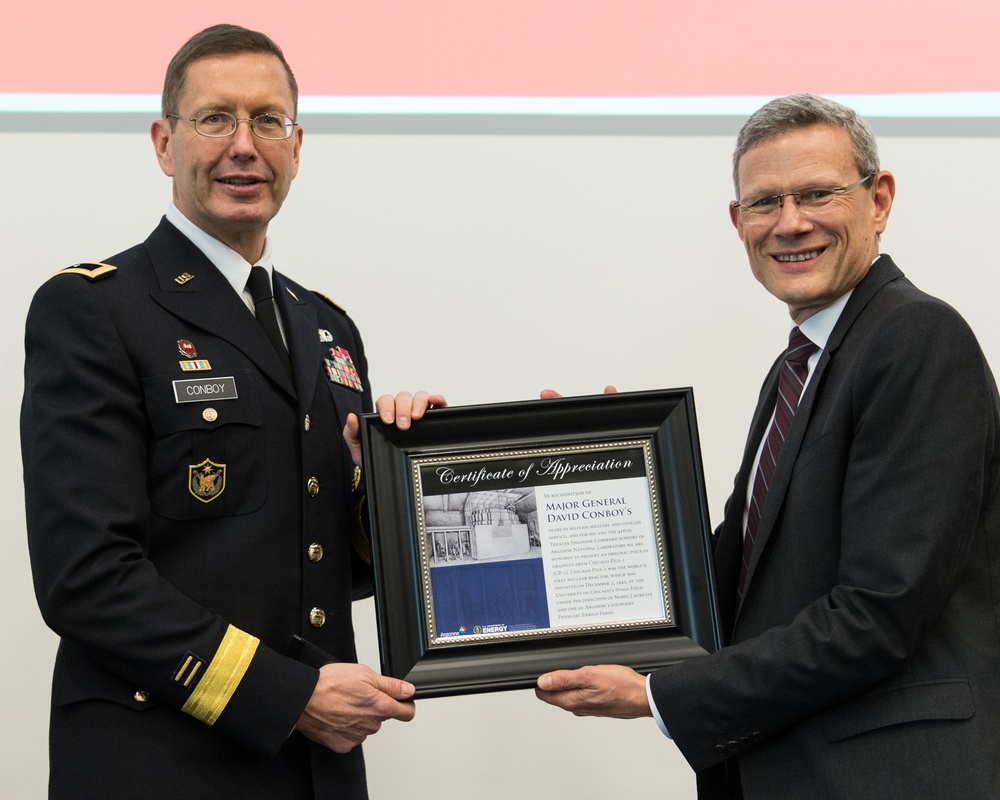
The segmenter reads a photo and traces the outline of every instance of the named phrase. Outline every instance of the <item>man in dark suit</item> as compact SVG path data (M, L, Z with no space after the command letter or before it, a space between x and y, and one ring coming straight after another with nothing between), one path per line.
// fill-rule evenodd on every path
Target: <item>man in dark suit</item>
M741 131L733 161L737 196L729 211L758 281L787 305L794 324L792 343L765 379L732 495L714 539L716 583L725 647L709 656L642 676L622 666L601 666L541 675L537 692L542 699L582 715L633 717L653 714L698 774L699 797L760 799L945 798L1000 797L1000 414L994 378L971 330L954 309L916 289L878 246L896 192L892 174L880 169L874 135L853 111L823 98L801 95L772 101L753 115Z
M26 377L21 425L29 543L37 596L45 620L61 637L54 675L50 743L51 798L366 798L361 742L386 720L413 718L412 686L356 664L350 603L373 590L368 545L359 523L357 414L372 408L363 343L345 311L274 270L267 230L297 172L302 133L295 121L298 89L280 49L263 34L224 24L196 34L173 58L166 77L162 118L150 129L159 165L173 180L173 204L148 240L107 260L65 269L40 287L27 318ZM423 393L378 399L383 419L406 427L435 399Z

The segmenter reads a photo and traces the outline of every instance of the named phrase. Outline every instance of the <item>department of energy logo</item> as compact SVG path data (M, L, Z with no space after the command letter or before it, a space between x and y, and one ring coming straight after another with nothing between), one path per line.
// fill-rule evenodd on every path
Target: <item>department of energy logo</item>
M506 624L492 624L494 625L478 626L480 625L474 626L473 630L475 634L480 634L499 633L506 632L508 627Z
M500 633L504 633L508 631L508 625L504 624L493 624L491 625L474 625L471 631L473 635ZM441 632L438 634L438 638L456 637L470 634L467 626L461 625L457 631Z

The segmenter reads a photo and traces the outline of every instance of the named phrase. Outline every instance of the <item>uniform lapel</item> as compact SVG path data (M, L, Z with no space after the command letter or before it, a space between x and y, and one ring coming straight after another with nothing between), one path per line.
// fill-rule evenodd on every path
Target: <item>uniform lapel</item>
M158 284L151 291L153 300L178 317L228 342L243 352L264 373L289 394L295 396L292 383L267 337L254 319L252 314L223 276L195 245L169 223L164 220L145 242Z
M310 409L316 386L319 367L317 314L314 306L306 300L301 287L292 287L289 280L275 270L273 277L275 299L283 321L292 362L296 390L301 409Z

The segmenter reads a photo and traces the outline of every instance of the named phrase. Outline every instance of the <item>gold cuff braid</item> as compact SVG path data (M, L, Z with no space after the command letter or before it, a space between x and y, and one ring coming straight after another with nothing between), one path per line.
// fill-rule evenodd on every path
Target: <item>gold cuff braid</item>
M230 625L226 633L205 673L183 706L182 711L211 726L215 723L225 708L245 674L253 658L259 643L258 639Z

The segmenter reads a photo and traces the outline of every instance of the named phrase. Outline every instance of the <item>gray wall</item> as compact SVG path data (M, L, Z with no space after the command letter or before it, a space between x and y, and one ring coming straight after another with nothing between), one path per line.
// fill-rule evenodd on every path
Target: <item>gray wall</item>
M376 393L421 388L443 391L453 405L529 399L548 386L570 394L595 393L610 381L623 390L694 386L712 518L717 523L735 471L760 381L787 334L787 311L754 282L727 214L733 122L724 120L725 135L665 131L657 135L544 133L384 135L306 132L300 175L271 231L279 269L344 304L363 330ZM0 300L9 374L0 393L0 485L7 522L0 543L0 641L0 795L30 799L44 795L48 695L55 638L44 626L34 605L26 551L16 420L20 403L23 321L33 290L56 270L81 260L99 260L144 238L167 206L169 191L144 133L0 133L6 188L0 201L7 281ZM576 719L520 692L420 701L415 722L387 724L366 746L373 798L604 798L616 796L694 797L694 778L673 744L661 737L653 722ZM996 241L1000 137L921 134L933 129L883 127L882 164L896 174L899 192L883 247L920 287L947 299L969 319L993 365L1000 363ZM378 668L372 602L357 605L356 620L362 660Z

